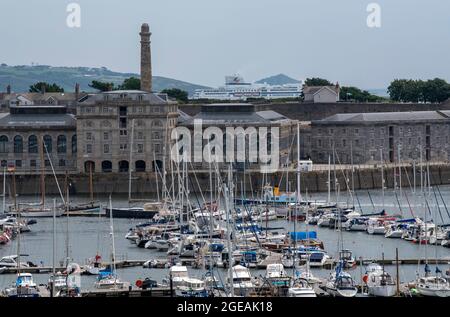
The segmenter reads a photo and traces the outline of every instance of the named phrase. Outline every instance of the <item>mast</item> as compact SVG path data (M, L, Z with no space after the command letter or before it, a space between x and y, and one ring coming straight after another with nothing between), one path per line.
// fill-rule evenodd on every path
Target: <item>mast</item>
M3 197L2 208L4 214L6 211L6 167L4 167L3 176Z
M43 151L46 146L44 142L44 138L42 136L41 139L41 145L39 149L40 149L41 172L40 178L41 200L41 209L45 208L45 166L44 155L44 151Z
M230 296L234 296L233 276L232 273L233 262L232 253L233 255L231 244L231 230L230 226L231 200L232 182L231 163L228 170L228 186L224 185L225 189L224 192L225 196L226 212L227 245L229 266L228 271L230 286Z
M89 166L89 185L90 197L90 201L92 205L94 201L93 192L93 183L92 166L94 164L90 163Z
M66 202L65 206L66 212L66 257L66 265L70 264L69 263L69 214L70 210L69 199L69 186L68 173L66 169L65 178Z
M53 273L52 280L52 297L55 297L55 285L56 265L56 200L54 197L53 202L53 243L52 262L52 275Z
M113 224L112 209L112 205L111 194L109 197L110 217L110 230L112 249L111 256L113 273L114 275L114 286L116 286L116 279L117 281L116 272L116 268L115 249L114 230Z
M382 209L385 210L385 187L384 170L383 152L382 148L380 148L380 152L381 168L381 176L382 194Z
M331 201L331 158L329 154L328 156L328 181L327 186L328 192L327 201L329 205Z
M134 140L134 127L135 119L132 120L131 139L130 146L129 165L129 175L128 194L128 198L129 204L131 201L131 190L132 168L133 164L132 163L132 156Z
M296 205L294 219L294 242L293 263L293 272L294 276L293 276L295 279L295 272L296 250L296 239L297 241L296 226L297 219L299 208L300 210L301 198L301 177L300 173L301 171L300 160L301 156L300 149L300 127L298 121L297 124L297 186Z
M15 171L15 168L14 167L12 174L13 191L14 205L15 210L17 213L17 221L20 225L21 221L21 213L19 208L17 208L16 195ZM18 268L17 266L17 270L18 276L21 272L21 268L20 266L21 260L21 244L20 246L21 238L21 231L19 226L19 228L17 238L17 256L18 254L17 262Z

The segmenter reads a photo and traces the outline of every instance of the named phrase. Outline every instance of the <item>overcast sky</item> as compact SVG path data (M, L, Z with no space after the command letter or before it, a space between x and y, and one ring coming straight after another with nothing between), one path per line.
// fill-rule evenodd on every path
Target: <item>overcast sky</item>
M226 74L240 73L249 82L266 76L281 73L300 79L317 75L347 85L354 85L364 88L385 88L393 78L444 78L450 81L450 1L442 0L223 0L0 0L0 61L11 65L36 63L57 66L82 66L97 67L104 66L116 71L139 72L139 30L141 22L149 22L152 33L153 74L211 86L221 85ZM81 5L81 28L68 28L66 7L72 1ZM374 1L381 6L381 28L368 28L366 6Z

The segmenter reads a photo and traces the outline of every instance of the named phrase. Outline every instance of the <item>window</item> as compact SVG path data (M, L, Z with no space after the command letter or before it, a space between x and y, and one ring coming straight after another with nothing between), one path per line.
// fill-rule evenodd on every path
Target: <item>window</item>
M104 132L103 137L104 135L104 140L108 140L109 138L109 133L108 132Z
M64 135L59 135L57 139L57 152L60 153L66 153L67 151L67 143L66 136Z
M87 132L86 135L86 140L92 140L92 133L91 132Z
M87 144L86 147L86 153L90 154L91 152L92 154L92 144Z
M143 132L138 132L137 137L137 139L141 140L144 139L143 134Z
M37 160L30 160L30 167L36 167L37 166L36 161Z
M45 167L50 167L51 165L49 160L45 160Z
M52 137L49 135L45 135L44 138L44 153L46 152L51 153L52 151Z
M357 128L355 128L354 132L356 133L354 134L359 134L359 129Z
M346 140L344 139L343 138L342 143L343 147L346 147Z
M0 136L0 153L7 153L8 137L4 135Z
M161 153L161 144L156 144L154 145L155 147L155 153Z
M61 167L65 167L66 165L66 161L64 159L60 159L59 162L59 166Z
M23 139L20 135L14 137L14 153L23 153Z
M37 137L34 135L30 135L28 139L28 152L31 153L38 153L38 148Z
M124 151L127 150L127 145L125 142L124 144L120 144L120 150Z
M143 144L138 144L138 153L143 153L144 152L143 148L144 150Z
M7 165L7 160L2 160L1 163L1 167L6 167Z
M127 134L127 130L120 130L120 136L126 136Z
M141 105L139 108L138 106L138 111L139 113L143 113L143 108Z
M22 160L16 160L15 163L15 167L22 167Z
M103 151L105 153L109 153L110 147L109 149L109 144L104 144Z
M78 136L74 135L72 137L72 145L71 143L72 150L72 154L78 153L77 152L77 137Z
M153 139L160 139L160 133L158 132L154 132L153 135Z

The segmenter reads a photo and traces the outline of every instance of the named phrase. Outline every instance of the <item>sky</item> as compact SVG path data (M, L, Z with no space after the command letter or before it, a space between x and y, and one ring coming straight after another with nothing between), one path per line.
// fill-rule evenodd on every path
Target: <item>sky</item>
M352 85L367 89L386 88L394 78L417 78L426 79L438 77L450 80L450 1L444 0L178 0L0 0L0 63L11 65L27 65L34 63L56 66L72 66L103 67L122 72L139 72L139 32L141 23L148 22L152 33L152 54L153 74L210 86L223 85L225 75L239 73L249 82L268 76L283 73L297 79L312 77L322 77L344 85ZM79 29L67 26L67 6L76 2L81 8ZM380 9L380 27L367 27L367 5L377 3Z

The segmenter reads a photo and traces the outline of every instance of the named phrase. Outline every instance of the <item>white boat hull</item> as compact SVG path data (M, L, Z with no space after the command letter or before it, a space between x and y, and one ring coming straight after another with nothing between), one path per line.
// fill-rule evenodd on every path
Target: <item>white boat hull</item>
M368 293L373 296L380 297L391 297L395 295L396 295L396 285L387 285L383 286L369 286L368 289Z

